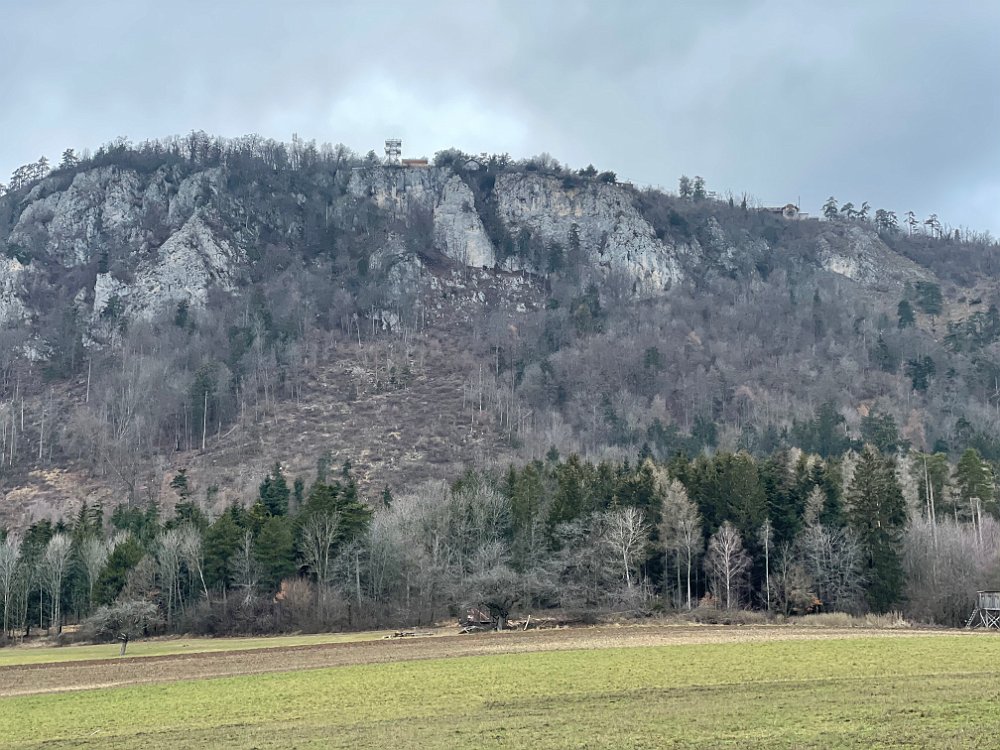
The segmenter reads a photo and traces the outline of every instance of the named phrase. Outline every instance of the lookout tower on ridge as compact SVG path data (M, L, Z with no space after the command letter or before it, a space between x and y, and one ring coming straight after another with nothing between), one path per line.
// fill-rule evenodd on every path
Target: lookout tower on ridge
M385 145L386 165L399 166L402 150L401 149L401 139L395 138L393 139L385 139Z
M981 627L989 629L1000 629L1000 591L978 591L976 606L966 623L966 628L974 628Z

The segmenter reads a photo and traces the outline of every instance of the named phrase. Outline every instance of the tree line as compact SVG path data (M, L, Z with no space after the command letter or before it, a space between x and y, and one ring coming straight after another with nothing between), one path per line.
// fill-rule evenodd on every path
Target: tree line
M231 505L216 518L207 517L182 471L173 478L174 508L162 514L158 506L119 505L109 513L85 503L73 519L35 523L21 536L6 533L0 543L0 585L4 637L59 630L62 625L125 610L135 616L137 601L152 605L164 630L215 634L424 624L460 614L467 606L486 610L499 628L515 610L636 611L750 608L788 615L819 611L876 612L899 610L917 619L955 625L968 615L975 590L992 582L1000 556L995 480L990 466L971 448L952 466L943 454L887 454L870 446L829 459L792 449L759 460L744 452L655 461L590 462L573 455L561 460L554 449L547 458L503 471L469 471L452 483L427 482L395 497L388 489L373 503L360 500L349 462L331 476L329 459L322 459L308 488L301 477L290 482L278 464L266 475L251 503Z

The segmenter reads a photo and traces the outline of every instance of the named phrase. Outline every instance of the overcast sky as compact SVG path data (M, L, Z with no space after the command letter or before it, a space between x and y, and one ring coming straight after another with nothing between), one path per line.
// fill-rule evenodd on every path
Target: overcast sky
M402 137L405 156L430 155L447 146L528 156L544 151L575 167L591 163L636 183L675 189L679 174L702 174L711 190L750 193L769 205L801 200L803 209L816 214L826 196L942 218L948 224L1000 232L1000 2L870 0L865 2L555 1L283 2L0 0L0 182L17 166L45 154L54 162L65 147L93 148L122 134L136 140L200 130L231 137L252 132L288 141L294 131L304 138L381 151L385 136Z

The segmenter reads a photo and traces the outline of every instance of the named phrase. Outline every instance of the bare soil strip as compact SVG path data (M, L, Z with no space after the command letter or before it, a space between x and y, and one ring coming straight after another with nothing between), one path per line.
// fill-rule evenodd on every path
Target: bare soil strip
M709 644L881 637L886 638L957 634L961 631L917 630L818 629L783 626L635 626L606 626L465 635L454 634L393 640L367 641L160 656L7 666L0 668L0 697L83 690L142 684L366 664L468 656L567 650L690 644Z

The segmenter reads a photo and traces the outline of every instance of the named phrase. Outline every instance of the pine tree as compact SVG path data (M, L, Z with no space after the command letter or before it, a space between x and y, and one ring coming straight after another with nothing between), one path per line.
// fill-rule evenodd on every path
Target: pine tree
M914 312L912 307L908 300L902 299L897 307L898 323L898 327L901 329L913 326L915 319Z
M271 473L265 477L259 488L259 498L271 515L278 516L287 515L290 493L287 483L281 469L280 463L275 463Z
M954 476L961 508L966 511L976 530L978 542L982 543L982 519L984 506L990 504L993 499L993 474L977 450L969 447L962 455L956 467Z
M683 174L679 179L679 196L684 199L690 199L692 195L692 187L690 178Z
M904 578L900 550L903 531L907 518L905 501L895 473L895 461L891 458L882 456L875 450L869 447L860 455L848 496L848 516L850 524L856 533L864 554L864 575L869 606L875 611L884 612L899 604L902 594Z
M695 176L692 182L691 189L692 187L692 199L696 201L704 200L707 196L704 179L700 176Z
M831 195L823 205L823 213L826 218L831 220L839 217L837 200Z

